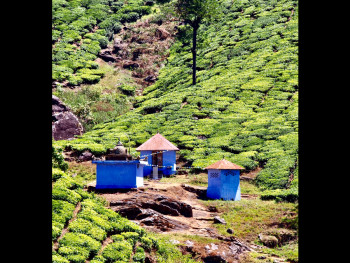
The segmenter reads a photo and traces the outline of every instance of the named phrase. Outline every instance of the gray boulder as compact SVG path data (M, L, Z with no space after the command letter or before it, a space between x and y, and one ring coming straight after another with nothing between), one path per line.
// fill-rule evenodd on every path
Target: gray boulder
M272 248L276 247L278 244L278 240L275 236L262 234L259 234L258 236L261 242L266 246Z
M83 135L83 127L76 116L70 111L70 109L61 102L58 97L52 95L52 135L54 140L66 140L73 139L75 135Z

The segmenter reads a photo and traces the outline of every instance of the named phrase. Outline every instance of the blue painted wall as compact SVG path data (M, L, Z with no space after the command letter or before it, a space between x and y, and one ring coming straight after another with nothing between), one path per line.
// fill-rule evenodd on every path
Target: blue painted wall
M240 170L223 170L210 169L208 172L208 180L207 197L214 199L232 200L236 201L241 200L240 181Z
M142 159L146 157L146 156L148 157L147 161L148 165L152 165L152 151L140 151L140 155ZM143 176L149 176L152 172L152 167L150 166L144 166L143 171Z
M167 151L163 153L163 166L165 166L167 167L162 169L164 175L170 175L175 174L176 170L176 151ZM169 166L171 166L171 168L166 168Z
M92 161L92 163L96 164L96 189L107 189L130 188L135 188L143 186L143 168L146 163L137 161Z
M170 175L175 174L176 170L176 151L167 151L163 152L163 166L167 166L159 169L159 171L162 171L164 175ZM140 154L141 158L148 157L148 165L152 165L152 151L140 151ZM146 166L144 167L143 176L147 176L151 175L152 171L152 166ZM169 166L171 168L165 168Z

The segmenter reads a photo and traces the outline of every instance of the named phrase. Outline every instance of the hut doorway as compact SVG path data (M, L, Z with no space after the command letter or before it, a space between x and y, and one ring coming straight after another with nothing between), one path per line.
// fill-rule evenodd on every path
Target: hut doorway
M159 166L163 166L163 153L161 152L156 151L152 151L152 163L153 165L157 165L159 168Z
M156 165L157 166L153 166L152 174L152 178L157 179L162 178L162 168L159 169L159 167L163 166L163 154L162 152L152 151L152 165Z

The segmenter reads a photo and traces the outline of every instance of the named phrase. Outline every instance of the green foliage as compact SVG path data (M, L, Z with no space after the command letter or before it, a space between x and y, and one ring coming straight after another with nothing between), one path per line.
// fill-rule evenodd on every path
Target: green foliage
M80 188L80 189L83 188L83 185L79 183L71 177L65 174L63 174L63 176L56 181L55 184L55 188L66 188L72 190L74 190Z
M64 224L73 217L73 214L75 207L74 205L66 201L60 200L52 200L52 220L62 224ZM57 227L57 225L54 226Z
M56 183L53 187L52 192L52 199L66 201L72 204L76 205L82 198L79 194L72 190L66 188L59 185L56 186Z
M63 149L60 147L54 146L53 144L52 149L52 167L60 170L65 171L68 169L68 163L64 161L64 158L62 153ZM56 179L53 180L57 180L60 176L58 170L54 170L53 168L53 172L52 177ZM54 175L54 171L59 174L55 175Z
M102 257L106 258L107 262L114 262L118 260L118 261L129 262L132 252L132 246L129 242L125 241L119 241L110 244L106 246L102 253Z
M281 201L290 202L297 202L298 200L298 189L294 188L290 188L292 189L281 189L271 190L267 190L262 193L260 197L261 200L275 200L278 202L283 202Z
M134 232L125 232L121 233L121 234L127 242L128 241L133 247L139 239L140 238L138 233Z
M70 263L70 261L64 257L60 255L53 255L52 258L52 263Z
M97 240L102 241L106 238L107 234L106 231L105 231L99 227L95 226L89 221L79 218L78 219L74 221L69 225L68 229L72 232L76 233L80 233L85 234Z
M56 181L62 177L67 175L61 170L62 169L57 168L52 168L52 181Z
M66 258L71 262L80 263L84 263L88 257L89 255L89 250L82 247L76 246L63 246L58 249L58 253Z
M146 257L144 250L142 247L137 247L135 253L133 257L133 261L136 262L144 262Z
M165 263L166 262L172 262L193 263L198 261L193 260L189 254L185 255L182 254L175 246L171 244L169 240L165 239L159 239L159 247L156 253L157 257L157 262Z
M71 233L69 232L64 235L59 241L59 245L63 247L79 247L84 249L85 248L91 254L97 254L97 253L101 247L101 244L97 241L91 237L87 235L79 233Z
M134 96L135 92L135 87L127 85L122 85L117 88L119 89L126 95L130 96Z
M141 244L142 248L143 248L147 251L149 252L150 251L154 248L157 249L159 248L159 245L157 240L149 236L148 237L144 236L143 238L142 236L140 240Z
M101 78L97 75L84 73L80 74L76 74L79 68L89 68L89 64L95 60L101 48L105 48L113 35L121 30L122 23L129 22L134 22L142 16L150 13L152 9L148 6L144 6L143 0L137 0L129 2L92 1L88 0L76 1L63 1L57 0L53 3L52 10L52 16L53 32L52 36L53 48L53 70L52 77L53 81L63 82L68 81L69 85L79 85L85 83L97 83Z

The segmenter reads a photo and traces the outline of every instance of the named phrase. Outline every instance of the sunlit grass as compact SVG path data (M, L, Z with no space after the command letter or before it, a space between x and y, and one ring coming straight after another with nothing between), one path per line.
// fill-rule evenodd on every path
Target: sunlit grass
M243 200L237 201L224 201L218 200L200 201L207 206L213 206L217 207L218 211L223 213L222 216L226 221L228 225L214 224L214 225L222 235L230 235L225 231L229 228L233 229L235 236L250 242L258 240L258 234L274 225L282 223L282 218L294 211L296 204L290 203L277 203L273 201L264 201L257 199Z

